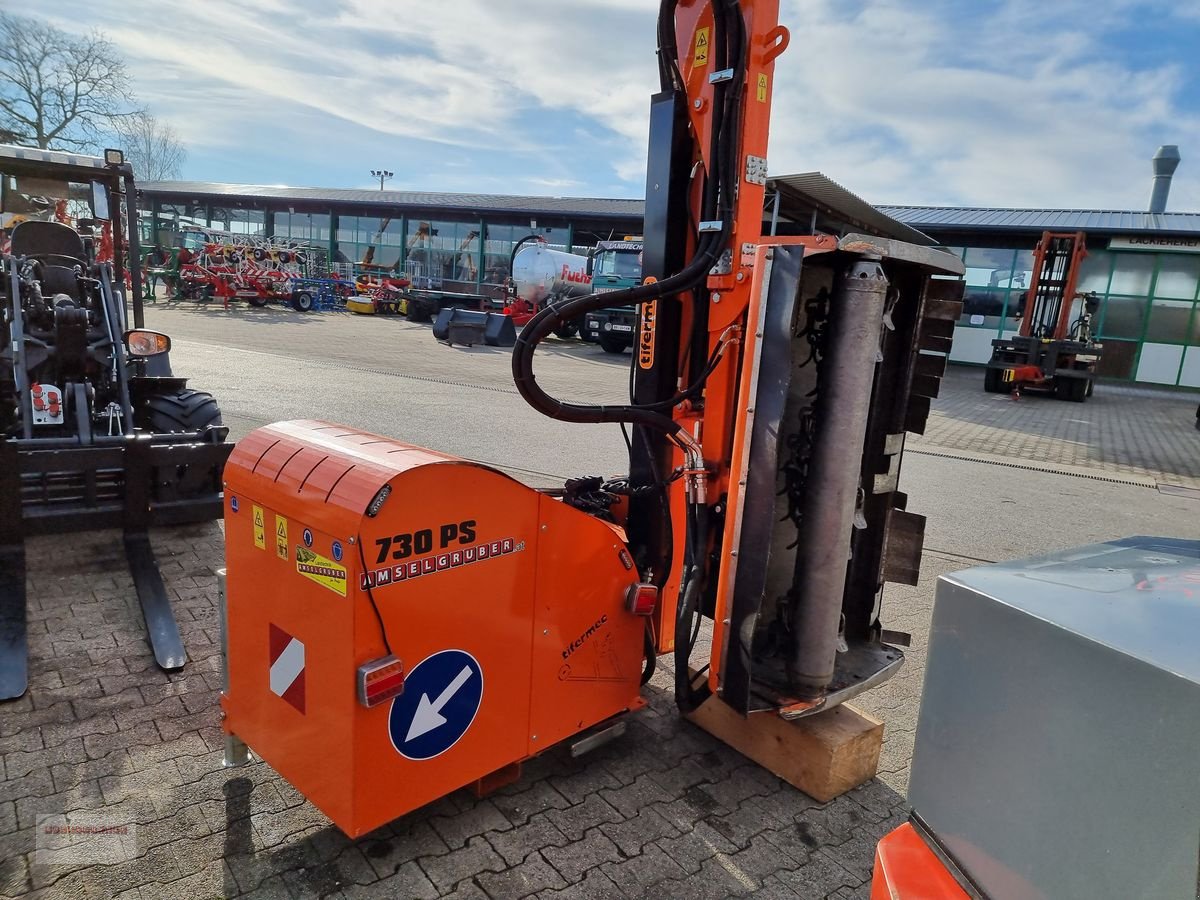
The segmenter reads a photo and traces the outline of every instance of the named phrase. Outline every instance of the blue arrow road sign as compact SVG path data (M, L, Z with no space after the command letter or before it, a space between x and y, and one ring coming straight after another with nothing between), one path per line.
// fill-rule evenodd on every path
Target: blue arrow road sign
M427 760L444 753L465 734L477 714L483 694L482 668L474 657L462 650L450 649L433 654L422 661L405 677L403 693L393 700L389 716L389 730L392 744L401 755L412 760Z

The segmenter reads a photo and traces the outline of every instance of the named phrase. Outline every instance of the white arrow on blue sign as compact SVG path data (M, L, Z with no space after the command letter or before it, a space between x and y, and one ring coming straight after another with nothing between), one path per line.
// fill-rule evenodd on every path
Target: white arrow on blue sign
M449 649L433 654L422 661L404 678L404 692L393 700L389 715L389 731L392 744L401 755L411 760L427 760L446 752L466 733L478 712L483 692L483 672L476 658L463 650Z

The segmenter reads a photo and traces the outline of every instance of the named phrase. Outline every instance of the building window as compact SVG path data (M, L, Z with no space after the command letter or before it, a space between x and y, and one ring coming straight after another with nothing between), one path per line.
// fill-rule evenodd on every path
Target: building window
M1109 289L1110 293L1116 294L1149 296L1155 268L1156 254L1128 252L1116 254Z
M1113 255L1103 250L1089 252L1080 265L1080 272L1077 283L1077 290L1084 293L1094 292L1101 296L1109 292L1110 275L1113 263Z
M1137 340L1141 338L1147 303L1145 297L1129 297L1109 296L1103 305L1100 331L1101 337L1131 340Z
M1197 287L1200 282L1200 255L1170 254L1161 254L1159 260L1159 268L1154 291L1156 297L1185 300L1196 299Z
M1145 336L1145 342L1176 344L1187 342L1190 322L1194 303L1191 301L1156 299L1151 304L1149 320Z

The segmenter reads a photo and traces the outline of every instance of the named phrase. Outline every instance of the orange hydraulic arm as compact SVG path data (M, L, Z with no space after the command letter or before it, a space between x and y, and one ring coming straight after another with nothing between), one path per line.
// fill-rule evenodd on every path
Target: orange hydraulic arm
M887 239L817 235L763 238L773 67L790 38L778 21L778 0L663 0L658 33L661 90L652 100L642 286L578 299L539 312L525 327L513 352L514 382L532 407L557 420L632 425L627 531L641 577L660 588L651 642L658 652L675 651L677 699L687 709L714 691L746 713L763 694L756 666L774 686L768 704L810 712L886 677L898 667L903 654L882 644L876 601L886 571L885 544L895 573L914 580L923 520L905 512L896 485L904 430L921 427L944 362L935 356L918 362L917 349L948 352L960 287L928 280L927 271L961 273L961 264L942 253ZM590 310L633 303L642 305L630 404L587 407L547 395L533 377L532 357L537 344L563 322ZM694 685L687 670L703 617L713 620L706 688ZM813 354L825 357L823 383L797 375L806 336ZM909 387L920 372L926 394L910 404ZM782 493L787 493L786 530L771 530L780 519ZM768 663L760 667L757 645L764 641ZM756 550L752 562L738 558L747 545Z

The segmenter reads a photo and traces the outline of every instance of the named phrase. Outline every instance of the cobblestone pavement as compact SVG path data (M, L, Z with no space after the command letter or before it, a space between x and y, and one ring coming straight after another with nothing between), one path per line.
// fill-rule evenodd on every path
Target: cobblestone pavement
M418 898L731 897L866 898L875 841L902 820L934 581L995 551L955 542L956 552L926 551L919 586L888 588L883 624L914 634L906 665L897 676L857 702L886 723L879 778L827 804L818 804L677 717L672 699L670 663L665 657L626 736L578 760L558 748L527 764L520 781L483 800L461 790L359 840L349 841L262 762L237 770L222 770L215 571L223 564L222 535L215 524L157 532L154 544L191 659L181 673L165 674L153 665L118 534L106 532L29 541L30 692L19 701L0 706L0 896L53 898L372 897ZM444 354L422 327L396 321L238 311L226 314L152 309L149 321L185 342L218 344L425 379L434 391L466 383L508 393L506 353ZM127 828L134 852L103 864L42 864L35 855L39 816L90 810L103 824ZM975 372L955 372L934 417L923 451L982 454L969 429L986 427L971 410L995 399L975 390ZM546 377L599 396L621 390L625 370L597 351L564 345L545 360ZM1101 445L1122 428L1102 386L1091 404L1064 405L1072 416L1096 413ZM1187 410L1187 400L1129 394L1131 434L1152 408ZM1067 443L1067 432L1017 419L999 437L1018 431L1022 441ZM1115 487L1171 509L1176 532L1191 503L1138 489ZM1005 414L1032 417L1053 404L1030 399L1004 407ZM1121 472L1109 456L1070 462L1096 472ZM584 359L588 378L573 378L555 356ZM1194 477L1175 472L1151 449L1155 473ZM965 463L942 463L949 472L971 468ZM952 480L938 489L953 497Z
M1200 488L1200 432L1194 428L1200 393L1100 384L1087 402L1076 404L1030 393L1015 402L1007 395L987 394L982 389L982 369L954 365L948 372L940 398L935 402L925 435L912 438L910 446L926 449L934 448L968 456L1002 457L1015 462L1076 472L1102 472L1109 475Z
M78 566L68 575L61 566L61 540L30 540L30 691L0 712L0 893L7 897L83 898L339 897L726 897L751 893L763 897L866 897L875 841L904 818L903 783L909 757L921 659L866 705L884 717L895 704L908 705L907 723L890 729L881 778L827 804L818 804L676 716L667 659L648 688L649 707L633 717L626 736L579 760L557 749L528 764L520 781L481 801L464 789L354 842L344 837L262 762L237 770L222 770L215 572L224 551L216 524L158 532L154 543L191 659L183 672L167 675L152 665L117 533L82 534L72 548ZM137 857L104 865L41 865L35 856L38 816L93 811L106 826L125 826L135 842ZM922 634L921 613L896 621ZM923 593L937 571L962 566L950 561L927 572Z

